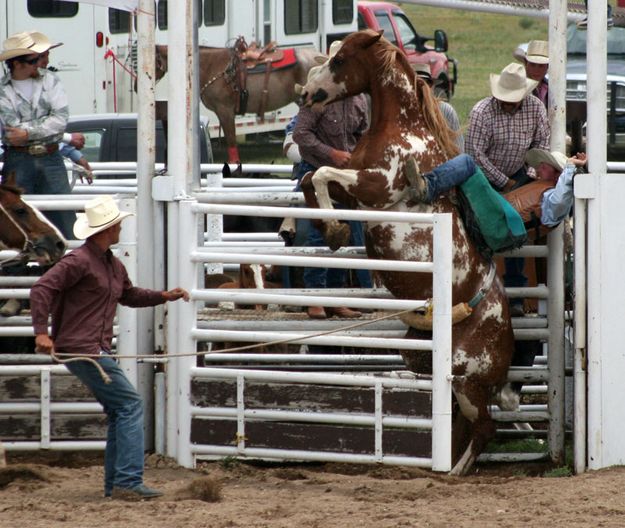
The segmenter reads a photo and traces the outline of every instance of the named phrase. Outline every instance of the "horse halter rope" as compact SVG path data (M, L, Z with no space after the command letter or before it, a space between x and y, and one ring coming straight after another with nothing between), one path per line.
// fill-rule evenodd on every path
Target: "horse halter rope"
M0 260L0 268L2 268L5 264L13 262L23 262L30 252L34 251L35 247L33 243L26 232L0 202L0 210L18 230L24 236L24 243L22 249L17 255Z

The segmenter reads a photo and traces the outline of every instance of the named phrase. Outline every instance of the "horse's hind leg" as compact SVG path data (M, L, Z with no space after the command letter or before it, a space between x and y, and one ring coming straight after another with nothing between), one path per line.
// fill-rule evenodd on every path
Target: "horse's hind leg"
M457 424L461 430L454 431L455 447L459 448L462 441L463 431L469 431L468 438L468 444L457 460L450 474L455 475L466 475L479 455L484 449L490 439L494 436L495 428L493 421L488 412L488 404L490 400L490 389L474 382L464 380L460 382L454 382L454 392L463 416L454 422L454 428ZM467 427L466 420L470 422Z

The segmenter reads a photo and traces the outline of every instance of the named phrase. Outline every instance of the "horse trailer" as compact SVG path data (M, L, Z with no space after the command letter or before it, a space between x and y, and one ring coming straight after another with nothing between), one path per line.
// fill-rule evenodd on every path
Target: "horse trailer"
M90 3L56 0L0 0L0 41L17 32L35 29L44 33L54 42L64 42L63 46L53 49L49 62L60 77L69 95L71 114L137 112L137 96L134 90L137 55L136 19L133 13ZM331 43L362 27L385 28L385 35L409 55L423 55L418 61L434 64L434 68L448 84L448 95L452 94L455 81L455 68L453 60L448 61L443 49L436 49L423 45L427 38L418 35L399 7L381 2L360 2L356 0L335 0L320 2L316 0L197 0L198 45L213 47L231 47L240 35L249 43L256 42L263 46L275 41L279 47L310 47L325 52ZM283 130L290 119L298 111L294 103L276 111L266 113L263 120L253 114L238 116L236 128L238 135ZM168 0L155 0L155 43L168 44ZM209 131L212 138L221 134L218 118L201 104L200 112L209 117ZM156 100L167 100L167 78L156 84ZM406 40L408 35L415 35L410 42L401 43L401 37Z
M0 41L19 31L35 29L44 33L54 42L65 43L51 52L50 63L60 77L68 93L71 114L82 114L136 111L136 94L134 90L134 77L137 65L136 34L136 22L134 14L116 9L85 3L56 0L28 0L21 2L10 0L0 0ZM222 47L231 46L239 35L243 35L248 43L256 41L264 45L274 40L282 47L313 47L318 50L325 50L328 43L358 29L356 0L336 0L321 3L316 0L198 0L198 43L203 46ZM239 116L236 127L242 133L283 130L297 106L292 105L272 115L268 114L263 124L253 115ZM155 39L157 44L167 44L167 0L156 0ZM166 99L167 79L156 86L157 101ZM218 119L210 114L211 137L219 135ZM201 113L209 115L208 110L201 106Z

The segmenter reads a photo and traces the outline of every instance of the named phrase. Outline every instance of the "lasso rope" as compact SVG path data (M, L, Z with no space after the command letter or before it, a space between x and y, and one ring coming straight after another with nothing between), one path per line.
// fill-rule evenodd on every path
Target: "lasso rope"
M328 335L361 327L380 321L400 316L409 312L415 311L413 309L408 309L367 320L330 330L301 336L283 339L243 346L224 349L217 352L201 352L174 354L122 355L116 355L111 356L120 359L135 359L170 358L191 357L209 355L213 355L253 349L268 346L283 344ZM83 354L61 353L54 353L53 357L59 361L64 362L60 357L71 357L71 360L90 360L97 364L94 358L102 357L98 354Z

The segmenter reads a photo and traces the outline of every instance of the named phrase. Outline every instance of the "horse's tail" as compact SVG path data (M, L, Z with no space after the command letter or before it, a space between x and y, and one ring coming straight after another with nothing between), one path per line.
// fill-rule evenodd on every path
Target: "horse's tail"
M441 112L438 99L434 96L433 92L422 79L417 79L416 88L418 104L426 125L447 158L451 158L459 154L459 149L456 143L457 133L450 128L448 123Z

